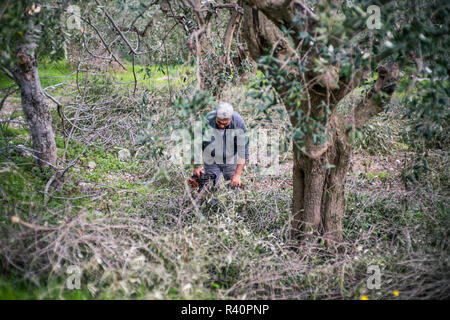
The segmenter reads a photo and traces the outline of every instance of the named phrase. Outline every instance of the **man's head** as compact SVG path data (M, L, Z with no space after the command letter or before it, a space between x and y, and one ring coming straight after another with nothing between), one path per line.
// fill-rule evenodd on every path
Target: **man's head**
M231 104L226 102L219 102L216 112L216 120L217 128L222 130L224 129L230 124L233 112L233 108Z

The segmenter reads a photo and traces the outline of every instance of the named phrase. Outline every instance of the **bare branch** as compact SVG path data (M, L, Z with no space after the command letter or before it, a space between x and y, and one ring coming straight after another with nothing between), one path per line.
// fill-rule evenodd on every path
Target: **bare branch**
M140 17L142 17L145 12L152 6L160 2L158 1L160 0L156 0L148 4L146 8L144 8L144 9L133 21L131 25L133 27L134 25Z
M101 9L105 14L108 19L119 34L126 44L129 47L131 52L136 55L137 55L141 54L135 51L135 50L129 41L122 32L120 28L117 25L114 20L106 9L100 4L98 0L95 0L96 4L101 7Z
M8 97L10 95L16 92L17 91L17 87L16 89L12 89L17 85L15 84L11 85L13 86L8 87L5 95L0 102L0 112L2 108L4 104L4 103Z
M95 31L99 37L101 41L106 49L114 59L125 71L127 70L123 64L121 62L114 54L110 49L109 46L104 39L99 31L96 26L91 23L90 20L86 19L85 20L82 16L81 19L91 26Z
M149 20L149 21L143 30L141 31L135 26L133 25L129 27L119 27L121 31L125 32L132 31L139 35L139 36L144 37L147 35L148 31L153 25L153 20Z
M10 78L10 79L15 81L15 79L13 75L13 72L8 68L0 65L0 69L6 76Z
M231 6L229 7L234 7L235 11L232 13L229 21L227 26L224 38L224 45L226 56L226 63L230 65L230 50L234 32L236 28L239 24L243 14L243 8L241 7L237 4L227 4ZM237 7L241 8L240 9L240 10L236 8Z

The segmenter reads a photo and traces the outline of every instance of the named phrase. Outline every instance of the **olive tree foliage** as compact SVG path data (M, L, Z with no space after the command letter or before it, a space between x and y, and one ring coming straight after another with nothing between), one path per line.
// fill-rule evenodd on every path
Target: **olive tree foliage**
M244 30L251 57L259 62L258 66L265 76L265 83L273 88L272 103L265 105L268 109L279 100L284 103L290 119L294 157L293 180L294 185L291 236L297 238L305 234L321 234L328 243L342 241L342 220L344 209L344 190L346 174L348 170L353 138L366 122L384 110L395 90L405 93L410 112L419 124L415 129L416 133L432 133L434 127L444 118L448 119L448 5L443 1L250 1L244 1ZM353 109L343 113L337 105L356 88L363 88L361 100ZM381 22L375 29L367 10L370 5L376 5L380 13ZM258 90L254 97L262 99L265 94ZM397 87L400 77L401 85Z

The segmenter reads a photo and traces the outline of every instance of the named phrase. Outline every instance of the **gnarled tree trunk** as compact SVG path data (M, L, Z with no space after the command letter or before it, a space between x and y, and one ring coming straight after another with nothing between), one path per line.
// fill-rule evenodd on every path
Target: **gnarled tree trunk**
M42 167L55 166L57 161L56 146L54 132L52 126L52 118L45 100L45 97L40 82L36 57L36 49L39 42L42 27L38 24L34 25L30 17L29 28L25 35L24 41L18 45L16 54L18 61L12 71L14 78L20 89L22 106L25 115L30 128L33 146L37 159L37 163Z
M344 210L344 197L345 181L351 155L351 145L349 136L355 128L360 128L372 117L383 110L380 92L388 95L392 94L398 70L394 64L386 64L379 68L379 76L373 87L355 109L349 119L338 113L337 104L359 84L367 71L357 70L348 78L339 76L339 66L329 65L325 71L314 71L314 62L318 53L302 47L303 43L298 34L305 30L313 34L316 26L318 17L300 1L262 1L246 0L244 5L243 32L252 58L257 61L261 57L269 53L274 57L278 68L270 68L266 76L271 77L274 88L278 93L290 115L291 124L296 129L299 125L298 111L316 119L328 119L321 123L329 139L321 145L313 144L313 133L309 132L302 139L302 148L294 138L293 193L293 206L291 230L291 236L294 240L301 234L321 234L325 239L327 244L342 241L342 221ZM286 83L290 81L300 82L304 90L294 97ZM288 61L301 61L305 61L307 71L288 66ZM290 28L294 33L291 40L284 38L278 27ZM303 25L294 23L297 12L309 18ZM283 80L278 73L278 69L287 71ZM325 118L323 105L327 106L329 114Z
M336 131L332 134L330 144L324 154L317 159L310 158L300 151L298 147L294 142L293 150L294 154L293 177L293 213L291 229L291 238L295 239L299 238L300 233L317 232L325 237L328 242L338 242L342 240L342 218L344 210L344 191L346 174L348 170L351 153L351 145L343 128L338 127L339 123L335 120L333 120Z

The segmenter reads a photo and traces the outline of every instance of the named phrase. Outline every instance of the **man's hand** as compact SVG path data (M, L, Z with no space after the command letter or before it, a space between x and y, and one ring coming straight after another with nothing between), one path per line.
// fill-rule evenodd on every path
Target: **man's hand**
M234 187L240 187L241 185L241 183L240 174L236 174L236 172L231 178L231 185Z
M201 173L204 173L204 171L202 167L201 166L196 168L195 168L193 172L193 174L200 177Z

